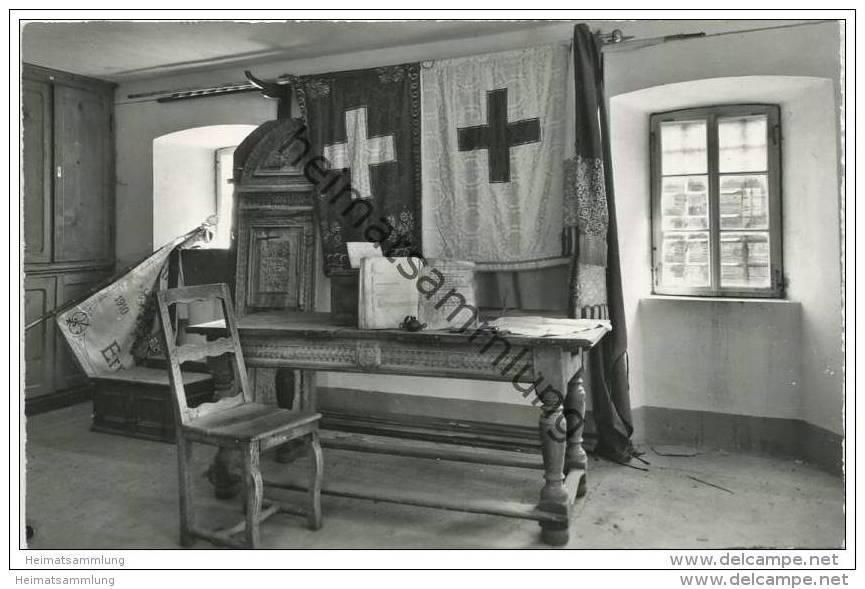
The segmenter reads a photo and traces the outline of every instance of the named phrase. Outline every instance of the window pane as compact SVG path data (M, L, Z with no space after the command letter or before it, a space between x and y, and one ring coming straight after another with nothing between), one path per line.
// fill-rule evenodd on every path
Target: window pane
M721 287L728 287L768 288L770 284L769 263L769 232L728 232L722 231L720 235L721 261Z
M662 229L666 230L673 229L708 229L708 189L706 176L663 177L662 184Z
M660 127L661 137L661 161L662 175L703 174L707 172L707 136L705 119L694 121L678 121L661 123Z
M768 229L768 179L766 174L751 175L721 176L719 184L720 200L720 229Z
M667 286L694 287L705 287L710 285L709 268L709 232L669 232L663 234L662 255L663 262L662 271L662 285Z
M719 162L719 172L767 171L767 118L764 114L754 116L723 118L718 118Z

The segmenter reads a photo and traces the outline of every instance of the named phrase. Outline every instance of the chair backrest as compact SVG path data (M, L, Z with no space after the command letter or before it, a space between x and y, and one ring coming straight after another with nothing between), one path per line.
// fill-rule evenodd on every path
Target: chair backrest
M609 319L609 307L605 304L601 304L597 305L592 305L581 307L581 318L598 319Z
M253 401L239 339L229 288L225 283L219 283L162 290L157 293L160 320L168 362L171 386L174 396L177 419L182 423L187 423L196 418L210 413L227 409ZM239 394L211 403L205 403L193 409L187 406L181 368L184 362L223 355L227 353L233 354L233 365L235 378L239 381ZM189 303L198 301L220 302L228 336L201 343L191 343L178 346L169 308L179 303Z

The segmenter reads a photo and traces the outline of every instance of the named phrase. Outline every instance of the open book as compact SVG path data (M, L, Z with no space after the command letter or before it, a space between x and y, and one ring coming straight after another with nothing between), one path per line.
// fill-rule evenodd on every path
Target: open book
M358 306L358 324L361 329L397 329L407 316L414 316L430 330L474 325L477 319L477 309L475 304L474 263L454 260L407 258L365 257L360 260L360 272Z
M608 332L611 328L611 321L603 319L582 319L560 318L537 316L504 316L487 323L487 327L493 328L502 333L535 337L566 337L571 336L603 326Z

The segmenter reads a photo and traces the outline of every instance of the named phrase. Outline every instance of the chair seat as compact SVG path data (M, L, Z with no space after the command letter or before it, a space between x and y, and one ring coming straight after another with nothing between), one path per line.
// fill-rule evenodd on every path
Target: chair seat
M246 403L232 408L202 416L183 425L183 429L208 436L249 441L259 440L318 421L321 417L320 413L310 411L296 412L257 403Z

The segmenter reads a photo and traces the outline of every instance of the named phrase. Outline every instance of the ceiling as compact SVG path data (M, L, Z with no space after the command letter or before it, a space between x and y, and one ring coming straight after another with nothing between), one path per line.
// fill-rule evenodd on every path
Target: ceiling
M377 49L393 46L452 40L490 34L522 31L547 25L549 21L457 21L361 22L310 21L250 22L215 21L196 22L99 21L63 22L30 21L23 26L21 54L25 62L79 74L118 82L182 72L277 60L290 60Z

